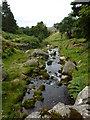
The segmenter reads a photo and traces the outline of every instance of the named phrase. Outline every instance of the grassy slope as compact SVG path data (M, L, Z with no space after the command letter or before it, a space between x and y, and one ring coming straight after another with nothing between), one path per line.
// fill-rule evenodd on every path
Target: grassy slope
M3 65L3 69L8 75L8 77L2 83L2 92L3 96L2 99L3 108L2 106L3 114L3 120L8 118L8 119L12 120L16 118L25 119L23 118L27 115L23 113L22 114L21 108L21 104L23 96L26 90L26 86L29 82L30 84L30 77L28 76L27 75L29 72L29 75L35 76L35 73L33 72L32 71L38 68L34 66L28 66L26 67L21 65L25 62L30 59L31 59L30 57L26 57L25 52L25 50L22 50L18 49L17 44L24 44L28 42L34 47L36 46L42 49L45 43L43 43L40 47L39 42L38 40L37 42L37 38L32 37L24 35L18 35L7 33L4 32L3 35L4 38L2 39L3 45L3 61L2 59ZM21 75L22 73L26 75L27 76L27 79L23 80L22 79ZM45 60L39 60L40 63L44 65L45 64ZM30 50L30 54L32 53L34 49L32 47ZM16 79L18 81L14 82L12 81Z
M64 56L72 61L75 61L77 64L78 71L75 70L72 74L73 78L71 82L70 80L69 86L68 84L69 91L71 95L75 100L76 98L78 93L87 85L88 85L88 43L84 41L86 40L82 38L80 39L72 38L74 39L67 39L65 35L62 40L60 34L61 33L56 33L52 35L47 39L45 40L48 41L50 44L55 46L56 44L59 48L59 50L60 56L64 55Z

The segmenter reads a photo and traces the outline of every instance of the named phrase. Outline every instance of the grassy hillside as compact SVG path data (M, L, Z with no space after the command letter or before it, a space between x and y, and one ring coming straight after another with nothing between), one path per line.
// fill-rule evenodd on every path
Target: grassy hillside
M47 39L45 40L48 41L51 45L58 46L59 48L59 52L60 56L65 56L68 61L68 59L75 62L76 62L78 70L78 71L75 70L72 74L72 82L71 80L68 86L70 94L75 100L76 98L78 93L87 85L88 85L88 42L84 41L86 40L82 38L78 39L74 38L70 39L69 40L65 34L61 40L61 36L59 32L58 32L52 35Z

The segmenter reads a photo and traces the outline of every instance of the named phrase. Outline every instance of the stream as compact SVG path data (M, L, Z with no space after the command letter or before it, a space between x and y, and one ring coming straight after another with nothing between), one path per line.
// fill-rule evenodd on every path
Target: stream
M23 112L25 112L29 114L33 113L31 112L39 111L40 108L45 108L50 109L54 106L59 102L61 102L65 104L71 104L71 99L68 93L68 90L66 86L64 85L58 86L58 84L60 81L60 73L58 73L58 70L60 70L62 66L61 64L60 66L60 57L58 51L58 47L54 48L49 50L48 48L49 57L47 61L46 61L46 68L47 72L50 76L51 79L47 80L41 80L37 77L38 78L32 78L32 79L31 83L27 86L27 91L34 86L36 91L38 87L42 84L46 85L45 86L45 91L42 91L42 95L44 99L45 100L41 101L36 100L35 105L35 107L31 109L25 109L23 106ZM30 90L30 93L26 92L22 102L26 99L32 98L33 96L33 94L34 90L32 90L34 89ZM48 62L48 61L52 61L52 64L50 65L47 64ZM53 56L52 53L55 53Z

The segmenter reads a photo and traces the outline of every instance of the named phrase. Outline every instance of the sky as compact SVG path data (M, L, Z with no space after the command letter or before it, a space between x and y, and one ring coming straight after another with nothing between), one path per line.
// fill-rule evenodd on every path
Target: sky
M29 26L29 27L33 26L37 24L37 22L43 21L47 27L52 27L54 23L55 23L59 22L71 12L71 7L70 3L74 0L7 0L7 1L10 6L12 13L13 13L18 25L18 26L23 27Z

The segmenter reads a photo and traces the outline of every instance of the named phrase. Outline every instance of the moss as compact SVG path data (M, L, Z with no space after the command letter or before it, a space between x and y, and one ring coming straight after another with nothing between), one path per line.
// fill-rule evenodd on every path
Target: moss
M44 99L42 96L38 95L36 97L38 101L43 101Z
M70 120L83 120L83 118L80 113L76 110L71 108L70 111Z
M50 115L50 112L49 114L48 109L41 108L39 109L41 117L45 115Z
M33 95L34 97L38 95L39 96L43 95L41 94L43 93L39 90L36 91L35 90Z
M45 90L45 85L43 84L39 86L38 90L43 91Z
M55 112L56 111L52 111L50 114L51 118L50 116L50 120L63 120L60 114Z
M34 98L30 98L32 99L27 99L23 101L25 102L21 105L27 109L32 108L34 108L35 100Z
M43 101L45 99L42 97L42 93L41 90L38 89L37 91L34 91L33 97L39 101Z
M47 79L49 79L49 75L48 74L45 70L41 70L39 74L43 76L42 80L43 79L49 80Z

